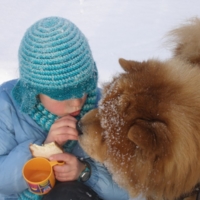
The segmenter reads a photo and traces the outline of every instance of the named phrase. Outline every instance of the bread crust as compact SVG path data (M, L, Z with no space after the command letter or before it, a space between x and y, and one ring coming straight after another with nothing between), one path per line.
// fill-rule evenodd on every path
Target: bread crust
M44 144L42 146L35 144L30 144L29 147L31 153L33 157L43 157L49 159L51 155L55 154L62 153L64 152L62 148L55 142L50 142L52 143Z

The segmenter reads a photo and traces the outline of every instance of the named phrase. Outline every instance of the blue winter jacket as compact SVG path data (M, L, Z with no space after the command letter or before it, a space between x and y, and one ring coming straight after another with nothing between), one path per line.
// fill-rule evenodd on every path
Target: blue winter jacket
M18 198L18 194L28 188L22 176L22 170L24 163L32 157L29 148L30 143L35 143L41 145L45 139L48 134L41 128L26 114L21 112L18 105L14 101L11 94L12 89L16 83L17 80L12 80L1 85L0 88L0 200L6 200L4 199L15 200ZM86 183L89 187L93 189L102 199L107 200L125 200L129 199L128 195L126 191L118 187L104 166L88 157L88 156L81 148L77 142L77 144L72 153L78 157L82 157L87 160L90 164L92 169L92 173L90 179Z

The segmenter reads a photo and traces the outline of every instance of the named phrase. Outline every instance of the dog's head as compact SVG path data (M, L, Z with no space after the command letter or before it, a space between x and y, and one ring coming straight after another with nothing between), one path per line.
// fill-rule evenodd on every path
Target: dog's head
M169 69L168 65L180 64L178 60L171 63L162 63L155 60L151 60L144 62L127 61L120 58L120 63L125 72L120 74L104 86L103 91L103 95L98 108L91 111L84 116L80 122L83 134L80 138L80 144L89 155L95 159L105 164L110 172L112 173L114 178L121 186L126 188L133 196L141 192L151 196L160 195L171 192L170 197L178 197L185 188L184 184L181 181L184 174L190 168L190 164L185 162L185 156L189 155L188 150L194 153L195 147L195 136L190 138L191 129L187 114L187 104L190 104L188 99L183 99L184 95L189 92L188 88L184 89L182 78L180 78L173 72L173 68ZM173 191L176 183L182 185L177 191ZM187 70L182 70L182 76L187 76ZM188 127L184 127L184 123L188 123ZM194 162L196 158L192 158L190 161ZM180 163L182 165L180 169L178 167Z
M80 139L82 146L96 159L103 163L107 158L109 153L114 155L119 153L118 157L123 155L134 156L136 152L140 152L142 156L147 155L154 158L171 152L166 152L167 147L171 141L170 136L171 136L167 127L168 123L167 113L169 110L171 98L176 88L171 90L171 94L162 92L169 89L171 85L166 79L166 83L163 83L163 76L166 72L164 68L160 68L161 63L157 61L150 61L141 63L133 61L127 61L121 58L119 61L125 72L114 78L111 83L104 84L103 95L98 108L91 111L84 116L81 121L81 127L84 134ZM105 149L100 156L98 150L103 146ZM93 142L89 142L90 138ZM97 151L97 156L94 152Z

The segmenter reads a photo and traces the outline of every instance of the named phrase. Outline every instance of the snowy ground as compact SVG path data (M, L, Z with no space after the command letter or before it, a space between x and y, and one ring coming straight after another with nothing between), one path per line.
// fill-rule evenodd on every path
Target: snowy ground
M163 59L170 57L170 51L163 46L165 34L170 30L191 17L200 17L200 0L109 0L36 0L32 1L24 0L0 0L0 83L10 79L18 77L18 73L17 52L20 41L26 29L36 21L42 18L50 16L59 16L67 18L76 24L88 38L99 72L99 86L103 81L108 81L111 76L121 71L118 61L120 57L142 61L153 57Z

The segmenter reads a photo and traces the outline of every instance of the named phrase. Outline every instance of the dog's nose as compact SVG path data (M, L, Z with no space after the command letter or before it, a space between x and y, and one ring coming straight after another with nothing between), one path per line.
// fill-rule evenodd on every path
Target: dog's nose
M81 130L81 122L79 121L77 121L76 126L77 132L78 130L78 135L82 135L83 134Z

